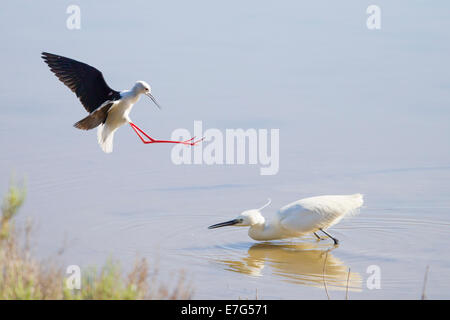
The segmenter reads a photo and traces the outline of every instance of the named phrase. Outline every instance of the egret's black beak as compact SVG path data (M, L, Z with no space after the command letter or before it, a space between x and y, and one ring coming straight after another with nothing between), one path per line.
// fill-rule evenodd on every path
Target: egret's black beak
M149 97L155 104L158 108L159 109L161 109L161 107L156 100L152 95L152 94L148 92L144 94Z
M242 221L239 219L234 219L229 221L228 221L212 225L208 227L208 229L212 229L227 226L231 226L239 223Z

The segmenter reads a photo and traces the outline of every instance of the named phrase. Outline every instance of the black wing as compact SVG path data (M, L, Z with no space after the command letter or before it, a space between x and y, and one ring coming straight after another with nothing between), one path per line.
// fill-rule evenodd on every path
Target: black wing
M91 113L99 107L106 101L112 101L120 99L120 93L110 88L105 81L101 72L95 68L84 63L72 59L44 52L43 51L42 57L48 65L53 73L68 87L76 94L87 111Z

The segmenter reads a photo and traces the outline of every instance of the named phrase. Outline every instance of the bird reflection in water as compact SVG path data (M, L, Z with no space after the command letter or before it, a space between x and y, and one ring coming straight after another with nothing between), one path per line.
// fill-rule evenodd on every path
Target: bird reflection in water
M283 278L283 280L293 283L315 287L324 288L324 279L328 289L339 290L346 290L348 281L348 291L361 291L362 281L359 273L349 272L349 268L339 259L333 256L328 246L311 243L285 243L281 244L265 243L258 243L251 246L248 251L247 255L238 260L217 260L219 262L226 265L226 270L237 272L253 276L262 276L270 274ZM325 276L323 271L325 262Z

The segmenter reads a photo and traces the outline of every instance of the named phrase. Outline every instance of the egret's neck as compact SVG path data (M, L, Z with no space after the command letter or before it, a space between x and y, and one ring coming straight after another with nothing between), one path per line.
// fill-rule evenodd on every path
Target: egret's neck
M256 224L251 226L248 233L251 238L255 240L261 241L266 240L272 240L281 239L282 237L282 233L281 233L279 228L276 224L268 222L267 223L265 219L261 222L263 223Z

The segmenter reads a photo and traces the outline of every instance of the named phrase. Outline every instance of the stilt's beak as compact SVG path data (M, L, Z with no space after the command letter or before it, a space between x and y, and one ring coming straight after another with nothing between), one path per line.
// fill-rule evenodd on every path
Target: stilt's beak
M158 108L159 109L161 109L161 107L153 96L148 92L144 94L149 97L155 104Z
M208 229L212 229L227 226L231 226L237 224L241 222L239 219L234 219L229 221L228 221L212 225L208 227Z

